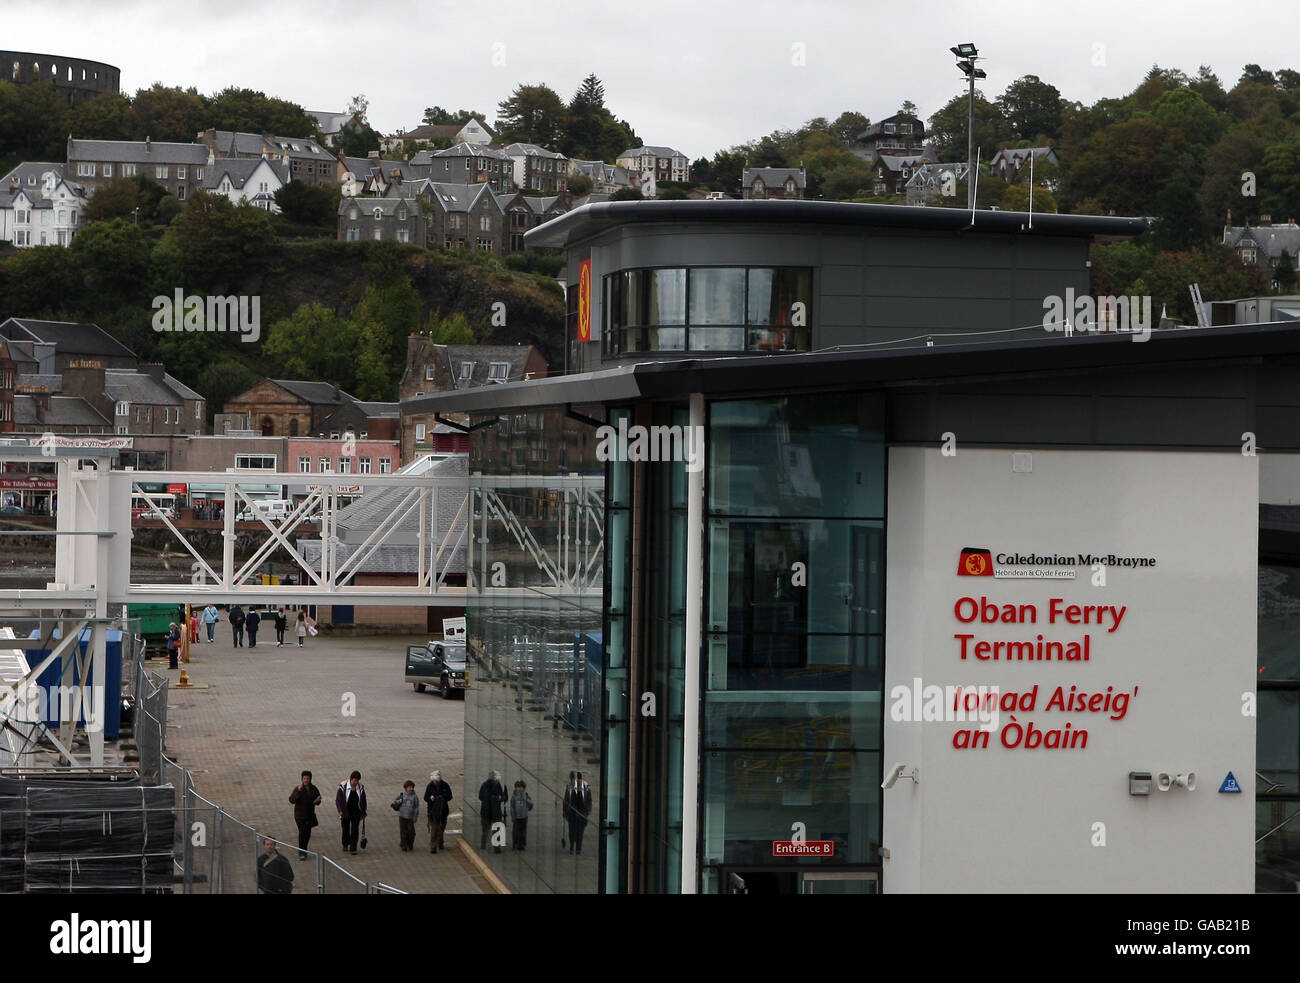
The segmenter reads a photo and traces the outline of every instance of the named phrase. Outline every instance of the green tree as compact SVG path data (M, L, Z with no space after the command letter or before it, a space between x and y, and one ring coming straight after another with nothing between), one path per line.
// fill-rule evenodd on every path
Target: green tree
M77 234L68 249L84 279L88 294L101 303L115 296L141 295L150 273L151 250L140 230L130 219L116 218L108 221L94 222Z
M352 120L342 126L338 139L339 152L345 156L365 158L372 151L380 150L380 135L368 125L364 124L359 125Z
M578 174L567 178L567 187L570 194L575 197L580 197L590 193L593 187L593 183L591 179L582 174Z
M1273 144L1264 151L1260 180L1260 211L1277 216L1294 217L1300 215L1300 130L1285 140Z
M565 134L560 146L566 156L582 159L594 159L600 140L600 132L603 121L612 118L604 104L604 88L598 77L592 74L585 78L567 107L568 120Z
M1277 281L1279 292L1285 294L1289 293L1294 289L1296 282L1296 271L1293 258L1284 248L1281 252L1273 273L1273 279Z
M50 81L23 85L17 85L10 82L0 82L0 148L18 160L35 161L65 161L67 130L66 121L68 107Z
M263 353L273 364L276 372L287 378L317 379L336 383L346 391L353 390L356 379L358 346L361 334L358 324L353 320L341 318L332 310L319 303L303 304L289 317L275 320L268 329L262 347Z
M560 145L564 138L567 124L567 108L557 93L546 84L528 85L520 84L510 97L499 104L497 124L498 138L501 143L520 142L532 143L548 148Z
M946 162L959 162L967 160L967 134L969 123L969 93L957 95L929 119L929 136L941 153L941 159ZM974 104L974 142L982 160L987 160L1009 139L1010 129L998 106L985 100L982 94L976 89Z
M919 118L919 110L915 103L909 100L905 100L899 108L898 113Z
M844 162L828 173L822 184L822 195L829 200L846 200L871 194L875 179L874 171L864 162L856 158L853 162Z
M1064 197L1067 209L1073 210L1068 204L1088 198L1096 199L1105 210L1124 215L1150 215L1156 212L1156 199L1187 147L1186 141L1180 132L1148 118L1137 118L1109 126L1098 133L1084 146L1065 156Z
M434 344L447 345L472 345L478 343L478 334L470 324L467 318L463 313L458 312L445 318L435 314L431 315L426 326L426 331L431 337Z
M209 125L221 130L269 133L287 137L309 138L317 129L319 121L299 106L286 100L266 96L263 92L236 87L228 87L211 98L208 107Z
M643 194L638 188L620 188L609 197L611 201L641 200L645 199Z
M198 132L210 126L207 101L193 88L166 87L161 83L155 83L150 89L138 89L131 103L135 122L135 139L142 140L147 136L158 142L193 142Z
M852 144L867 129L870 124L869 118L863 114L852 111L844 111L830 125L829 133L844 144Z
M396 376L393 363L389 356L389 336L385 328L378 323L368 322L361 331L356 364L355 394L363 400L387 401L396 396Z
M1153 104L1151 112L1152 118L1168 127L1179 130L1189 143L1208 146L1216 142L1223 133L1226 122L1214 108L1207 103L1201 95L1189 89L1177 89L1165 93Z
M341 191L338 186L324 187L309 184L303 181L290 181L275 192L275 201L285 219L294 223L306 225L332 226L336 224Z
M1000 205L1003 210L1028 212L1030 204L1029 187L1025 184L1008 184L1002 192L1000 198ZM1047 188L1036 184L1034 188L1033 201L1033 209L1035 213L1055 213L1059 210L1055 198ZM985 183L989 178L981 176L980 185L980 200L988 201L984 194Z
M487 122L486 115L476 110L460 110L453 113L438 106L426 108L423 118L423 123L427 125L446 125L461 124L474 117L482 122Z
M1225 223L1228 211L1232 211L1238 225L1249 212L1256 211L1257 198L1243 197L1243 190L1249 179L1242 176L1248 172L1255 175L1256 184L1263 180L1261 168L1265 146L1261 137L1249 127L1244 125L1233 128L1207 151L1199 193L1205 222L1211 226Z
M75 310L82 293L81 278L67 248L59 246L38 246L21 250L4 261L6 277L2 309L12 316L43 317L60 319L65 311Z
M1060 138L1062 103L1059 90L1034 75L1027 75L1011 83L997 101L997 108L1005 119L1011 134L1017 140L1036 141L1040 136L1052 140Z
M130 100L116 93L104 93L94 98L76 103L70 109L67 116L68 132L79 139L120 140L133 140L136 127L136 119Z
M356 320L362 324L376 323L388 331L389 343L388 357L393 365L404 365L409 335L419 330L421 311L420 297L401 265L401 252L395 243L379 243L372 249L364 265L369 282L362 299L353 313Z
M227 287L235 285L263 262L276 235L269 213L246 202L235 207L226 197L200 191L187 204L177 220L177 239L187 286L222 293Z
M253 371L243 363L228 355L203 367L193 381L187 383L206 397L209 417L230 398L249 389L265 376ZM272 373L272 365L266 367L266 374Z

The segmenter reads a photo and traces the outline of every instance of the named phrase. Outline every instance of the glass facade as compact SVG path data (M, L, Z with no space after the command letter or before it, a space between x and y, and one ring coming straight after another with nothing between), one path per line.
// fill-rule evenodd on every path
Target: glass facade
M656 351L758 352L805 351L810 347L813 276L810 268L766 268L718 267L626 270L604 277L605 346L607 355Z
M885 462L882 397L872 394L711 403L709 436L702 774L702 891L726 891L738 876L752 893L768 881L784 890L802 890L799 872L851 867L863 870L863 878L823 883L826 890L874 885L866 870L879 865L883 661ZM799 823L810 840L833 840L836 852L829 858L773 858L773 841L790 840Z
M1258 891L1295 893L1300 887L1300 566L1261 562L1259 570L1256 801L1256 887Z
M603 654L602 633L602 581L604 574L604 466L595 460L595 429L555 408L484 420L471 439L470 483L473 523L468 562L467 617L469 665L465 712L465 786L462 797L465 836L513 891L524 893L597 893L602 794L601 735ZM504 816L489 777L499 773L501 790L508 800L520 780L534 803L524 827L517 830L507 802ZM589 418L601 413L600 407L581 407Z

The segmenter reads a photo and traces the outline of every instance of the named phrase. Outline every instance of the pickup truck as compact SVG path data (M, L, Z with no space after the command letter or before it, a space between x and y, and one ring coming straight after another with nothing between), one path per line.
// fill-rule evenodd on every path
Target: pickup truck
M408 645L406 652L405 681L411 683L417 692L423 692L427 686L437 688L444 699L448 699L457 694L463 697L467 682L467 669L466 648L464 642L430 641L422 644Z

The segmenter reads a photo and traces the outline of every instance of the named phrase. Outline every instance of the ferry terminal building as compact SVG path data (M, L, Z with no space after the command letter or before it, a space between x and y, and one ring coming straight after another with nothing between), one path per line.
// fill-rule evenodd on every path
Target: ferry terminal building
M1087 247L1096 237L1136 234L1134 219L978 214L948 210L790 202L671 202L589 205L531 233L534 244L566 247L572 296L582 276L591 284L588 339L574 344L575 375L418 398L420 412L468 413L475 535L469 559L470 678L465 727L467 837L480 828L478 784L495 770L507 789L523 779L535 803L525 850L479 851L510 890L529 893L1295 892L1300 871L1300 327L1287 323L1127 334L980 333L1041 322L1044 297L1088 290ZM610 433L653 435L670 453L637 452L628 438L610 461ZM572 802L580 771L591 795L590 814L577 817ZM690 434L699 434L699 460L687 460Z

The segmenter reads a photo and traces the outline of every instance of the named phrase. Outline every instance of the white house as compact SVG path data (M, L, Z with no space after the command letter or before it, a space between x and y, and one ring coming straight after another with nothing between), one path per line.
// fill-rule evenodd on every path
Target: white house
M81 186L70 184L64 177L65 165L60 163L30 162L20 165L0 180L0 240L8 241L20 248L43 245L68 245L72 240L85 203L85 193Z
M288 165L281 160L272 161L263 157L258 159L228 158L210 158L203 184L203 189L225 196L234 204L249 200L256 207L278 214L280 210L274 199L275 193L289 181Z

